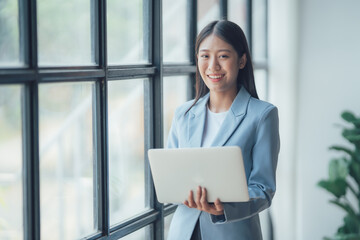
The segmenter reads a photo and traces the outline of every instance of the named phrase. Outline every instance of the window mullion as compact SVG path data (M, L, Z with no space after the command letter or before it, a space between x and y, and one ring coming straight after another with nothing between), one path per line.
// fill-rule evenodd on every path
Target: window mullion
M228 1L226 0L220 0L220 19L227 20L228 16L228 11L227 13L228 5Z
M163 87L163 72L162 31L162 0L152 0L152 26L153 31L152 50L152 59L153 64L158 70L154 76L152 80L152 97L153 123L153 148L163 148L163 122L162 118L163 112L163 106L162 102L163 92L162 85ZM159 216L154 224L154 239L159 240L164 240L164 232L163 234L164 225L163 204L158 202L155 195L154 188L152 188L152 192L153 208L157 211L159 211Z
M108 66L107 55L107 22L106 13L107 15L106 6L106 2L108 1L96 0L96 10L97 16L96 14L97 20L97 24L98 24L96 33L99 35L95 36L98 42L99 43L95 46L98 47L98 63L100 66L101 69L102 67L105 71L106 70Z
M252 40L252 30L253 26L252 21L252 0L247 0L246 8L247 10L247 37L250 53L252 53L252 45L253 47Z
M96 187L94 193L96 196L95 211L97 211L98 223L98 229L106 236L110 235L109 203L109 180L108 161L107 120L107 89L106 85L105 80L101 81L97 81L95 85L95 104L94 119L96 126L94 130L94 139L96 143L95 145L97 153L96 166L97 169L94 172L97 179L96 179L94 187Z
M21 44L20 49L23 49L24 62L28 65L29 69L35 71L35 81L23 85L22 102L23 154L23 172L24 224L24 240L39 240L41 235L40 204L40 182L39 159L39 122L38 99L38 78L37 74L38 70L37 58L37 20L36 1L19 1L20 12L25 13L20 16L20 30Z
M187 12L188 17L186 18L191 20L189 20L188 32L189 30L189 37L188 41L189 49L190 63L193 65L195 65L195 50L194 52L195 46L195 41L197 34L197 0L188 0L187 3L188 7Z
M197 35L197 11L198 1L196 0L188 0L188 12L190 21L189 32L190 30L189 37L189 41L190 61L194 66L196 65L195 52L195 42ZM195 86L195 74L191 74L190 76L191 86ZM195 90L193 87L191 90L191 96L195 96ZM195 70L196 72L196 67Z
M105 73L104 78L99 79L96 83L95 99L96 103L96 118L95 118L97 125L96 131L99 135L96 139L97 143L96 147L97 149L97 185L94 186L99 186L99 191L97 195L97 200L99 204L98 213L98 228L104 236L110 236L110 219L109 196L109 179L108 138L108 113L107 106L108 108L107 99L107 79L108 75L107 64L107 38L106 34L107 30L106 12L106 1L96 0L95 9L97 19L96 20L96 33L99 34L95 36L97 42L96 46L98 54L97 59L98 63Z
M23 89L22 100L22 111L23 145L23 167L24 205L24 239L29 240L36 240L40 239L40 187L39 154L39 130L38 107L38 87L37 83L31 83L25 85Z

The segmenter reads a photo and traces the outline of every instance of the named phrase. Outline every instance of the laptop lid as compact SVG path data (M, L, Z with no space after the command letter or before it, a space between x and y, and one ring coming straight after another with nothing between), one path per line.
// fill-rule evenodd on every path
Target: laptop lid
M249 200L248 190L241 149L236 146L227 146L225 147L197 148L161 149L149 149L148 156L158 201L162 203L182 203L187 199L190 190L193 190L195 198L198 186L206 187L208 195L208 202L213 202L218 198L223 202L243 202Z

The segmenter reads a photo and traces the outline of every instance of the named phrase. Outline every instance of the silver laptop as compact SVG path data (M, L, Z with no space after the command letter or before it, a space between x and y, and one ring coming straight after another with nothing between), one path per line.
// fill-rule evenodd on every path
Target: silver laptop
M249 200L247 184L241 150L239 147L234 147L192 148L166 149L149 149L148 156L158 201L162 203L182 203L187 199L190 190L193 190L195 198L198 186L206 187L208 195L208 202L213 202L218 198L223 202L243 202Z

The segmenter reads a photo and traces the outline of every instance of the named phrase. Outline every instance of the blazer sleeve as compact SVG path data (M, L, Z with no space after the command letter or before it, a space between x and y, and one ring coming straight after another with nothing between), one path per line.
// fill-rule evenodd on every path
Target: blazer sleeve
M215 217L214 215L210 215L212 222L219 224L246 219L251 217L257 214L261 211L269 207L276 190L276 170L279 150L280 148L278 111L275 106L272 105L265 109L258 123L256 131L255 143L252 150L252 155L253 163L251 172L248 181L248 188L250 201L246 202L230 203L223 203L224 209L224 218L219 221L219 217Z
M178 111L176 110L173 118L170 130L168 135L167 144L167 148L177 148L179 147L177 127L177 120Z

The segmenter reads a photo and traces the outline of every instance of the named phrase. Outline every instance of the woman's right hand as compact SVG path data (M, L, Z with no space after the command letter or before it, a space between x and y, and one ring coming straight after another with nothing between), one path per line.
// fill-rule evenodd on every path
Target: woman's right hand
M193 190L192 192L192 189L189 193L188 199L184 201L184 205L185 205L190 208L195 208L202 211L207 212L213 215L223 215L224 213L224 209L222 204L220 200L218 199L212 204L208 203L207 198L207 193L206 188L199 186L197 190L196 198L194 202Z

